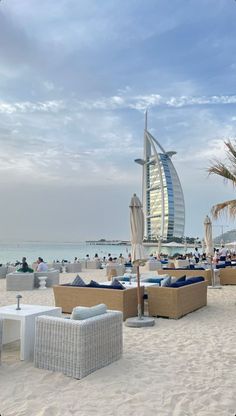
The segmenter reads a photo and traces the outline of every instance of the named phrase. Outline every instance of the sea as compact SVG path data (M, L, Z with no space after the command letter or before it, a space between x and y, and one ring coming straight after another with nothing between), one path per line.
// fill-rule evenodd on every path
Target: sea
M14 263L21 260L24 255L27 259L27 263L35 262L39 256L43 258L45 262L52 263L50 262L65 260L72 262L76 256L79 260L85 258L88 253L91 259L97 252L99 258L108 257L109 253L113 257L117 257L121 254L126 258L131 251L131 246L127 244L103 244L83 242L74 243L68 242L23 242L10 242L6 243L0 243L0 264L10 263ZM167 247L163 246L161 250L162 253L171 256L177 253L184 253L184 249L181 247ZM152 253L155 255L157 248L156 246L146 247L147 256ZM190 251L193 249L189 249L186 251Z

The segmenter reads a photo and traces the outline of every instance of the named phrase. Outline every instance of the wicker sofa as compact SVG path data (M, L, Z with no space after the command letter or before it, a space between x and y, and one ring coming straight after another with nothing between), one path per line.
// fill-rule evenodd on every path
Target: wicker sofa
M211 285L212 283L212 274L210 269L200 270L196 269L190 270L192 269L173 269L169 270L161 269L163 270L158 270L158 275L162 275L163 274L175 277L180 277L184 275L186 275L186 277L191 277L202 276L207 281L208 285Z
M46 316L38 317L36 321L34 362L36 367L48 370L61 372L68 376L80 379L86 376L94 371L107 365L121 358L123 345L122 324L122 316L121 312L115 311L108 311L107 313L80 321Z
M224 268L220 269L220 275L219 273L220 280L220 284L223 285L235 285L236 283L236 269L230 267L228 268Z
M148 301L148 310L150 316L156 316L172 318L177 319L185 315L202 307L207 305L207 284L206 280L201 282L192 284L177 288L165 287L153 286L147 287Z
M84 287L79 287L63 285L57 285L53 287L55 301L55 305L61 307L63 313L71 313L73 308L77 306L93 306L102 303L106 304L108 309L121 311L123 314L123 319L126 320L126 319L137 315L137 288L131 288L122 290ZM144 291L144 287L141 287L141 295L143 300Z

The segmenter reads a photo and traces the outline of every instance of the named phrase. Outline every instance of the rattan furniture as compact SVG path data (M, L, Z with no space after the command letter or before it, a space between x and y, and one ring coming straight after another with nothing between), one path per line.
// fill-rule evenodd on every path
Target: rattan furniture
M137 315L137 289L135 288L124 289L124 290L80 287L61 285L53 286L55 305L62 308L63 313L71 313L73 308L77 306L93 306L102 303L107 305L108 309L122 311L124 320ZM142 305L143 303L144 287L142 285L141 289Z
M71 273L78 273L82 271L82 267L81 263L67 263L65 267L66 272Z
M123 341L122 330L122 313L117 311L109 311L107 313L83 320L76 320L48 317L39 317L36 321L36 332L34 362L36 367L48 370L61 372L68 376L80 379L97 370L121 358Z
M223 285L235 285L236 283L236 269L234 268L229 267L220 269L219 270L220 284Z
M124 274L125 270L125 266L121 264L115 263L110 263L112 264L107 264L106 267L106 273L107 277L109 277L111 272L111 270L115 270L117 274L117 276L120 276Z
M207 305L207 284L206 280L201 282L192 284L177 288L152 286L147 287L148 301L148 310L150 316L156 316L172 318L177 319L195 310Z
M34 286L34 273L29 273L13 272L15 273L11 273L7 274L6 279L6 290L9 291L16 291L33 290Z
M200 270L196 269L190 270L192 269L184 269L178 270L174 269L168 270L162 269L164 270L158 270L158 275L162 275L163 274L175 277L181 277L184 275L186 275L186 277L191 277L202 276L207 281L208 285L211 285L212 283L212 273L210 269Z

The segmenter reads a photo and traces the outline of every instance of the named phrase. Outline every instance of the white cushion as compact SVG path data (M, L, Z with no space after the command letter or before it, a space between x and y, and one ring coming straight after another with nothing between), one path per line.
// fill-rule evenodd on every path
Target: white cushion
M80 320L88 319L89 318L106 313L107 311L107 306L104 304L99 304L92 307L81 307L83 306L73 308L72 314L71 315L71 319Z

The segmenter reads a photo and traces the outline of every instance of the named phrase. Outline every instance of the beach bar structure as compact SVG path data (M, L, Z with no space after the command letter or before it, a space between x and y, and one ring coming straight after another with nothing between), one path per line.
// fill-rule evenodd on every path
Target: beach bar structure
M174 237L182 238L184 234L185 218L185 211L184 196L179 178L171 159L176 152L172 151L166 152L160 144L151 134L147 129L147 112L146 117L144 133L144 150L143 159L136 159L135 162L141 165L143 170L142 183L142 201L145 220L145 227L144 238L148 241L160 239L168 240Z

